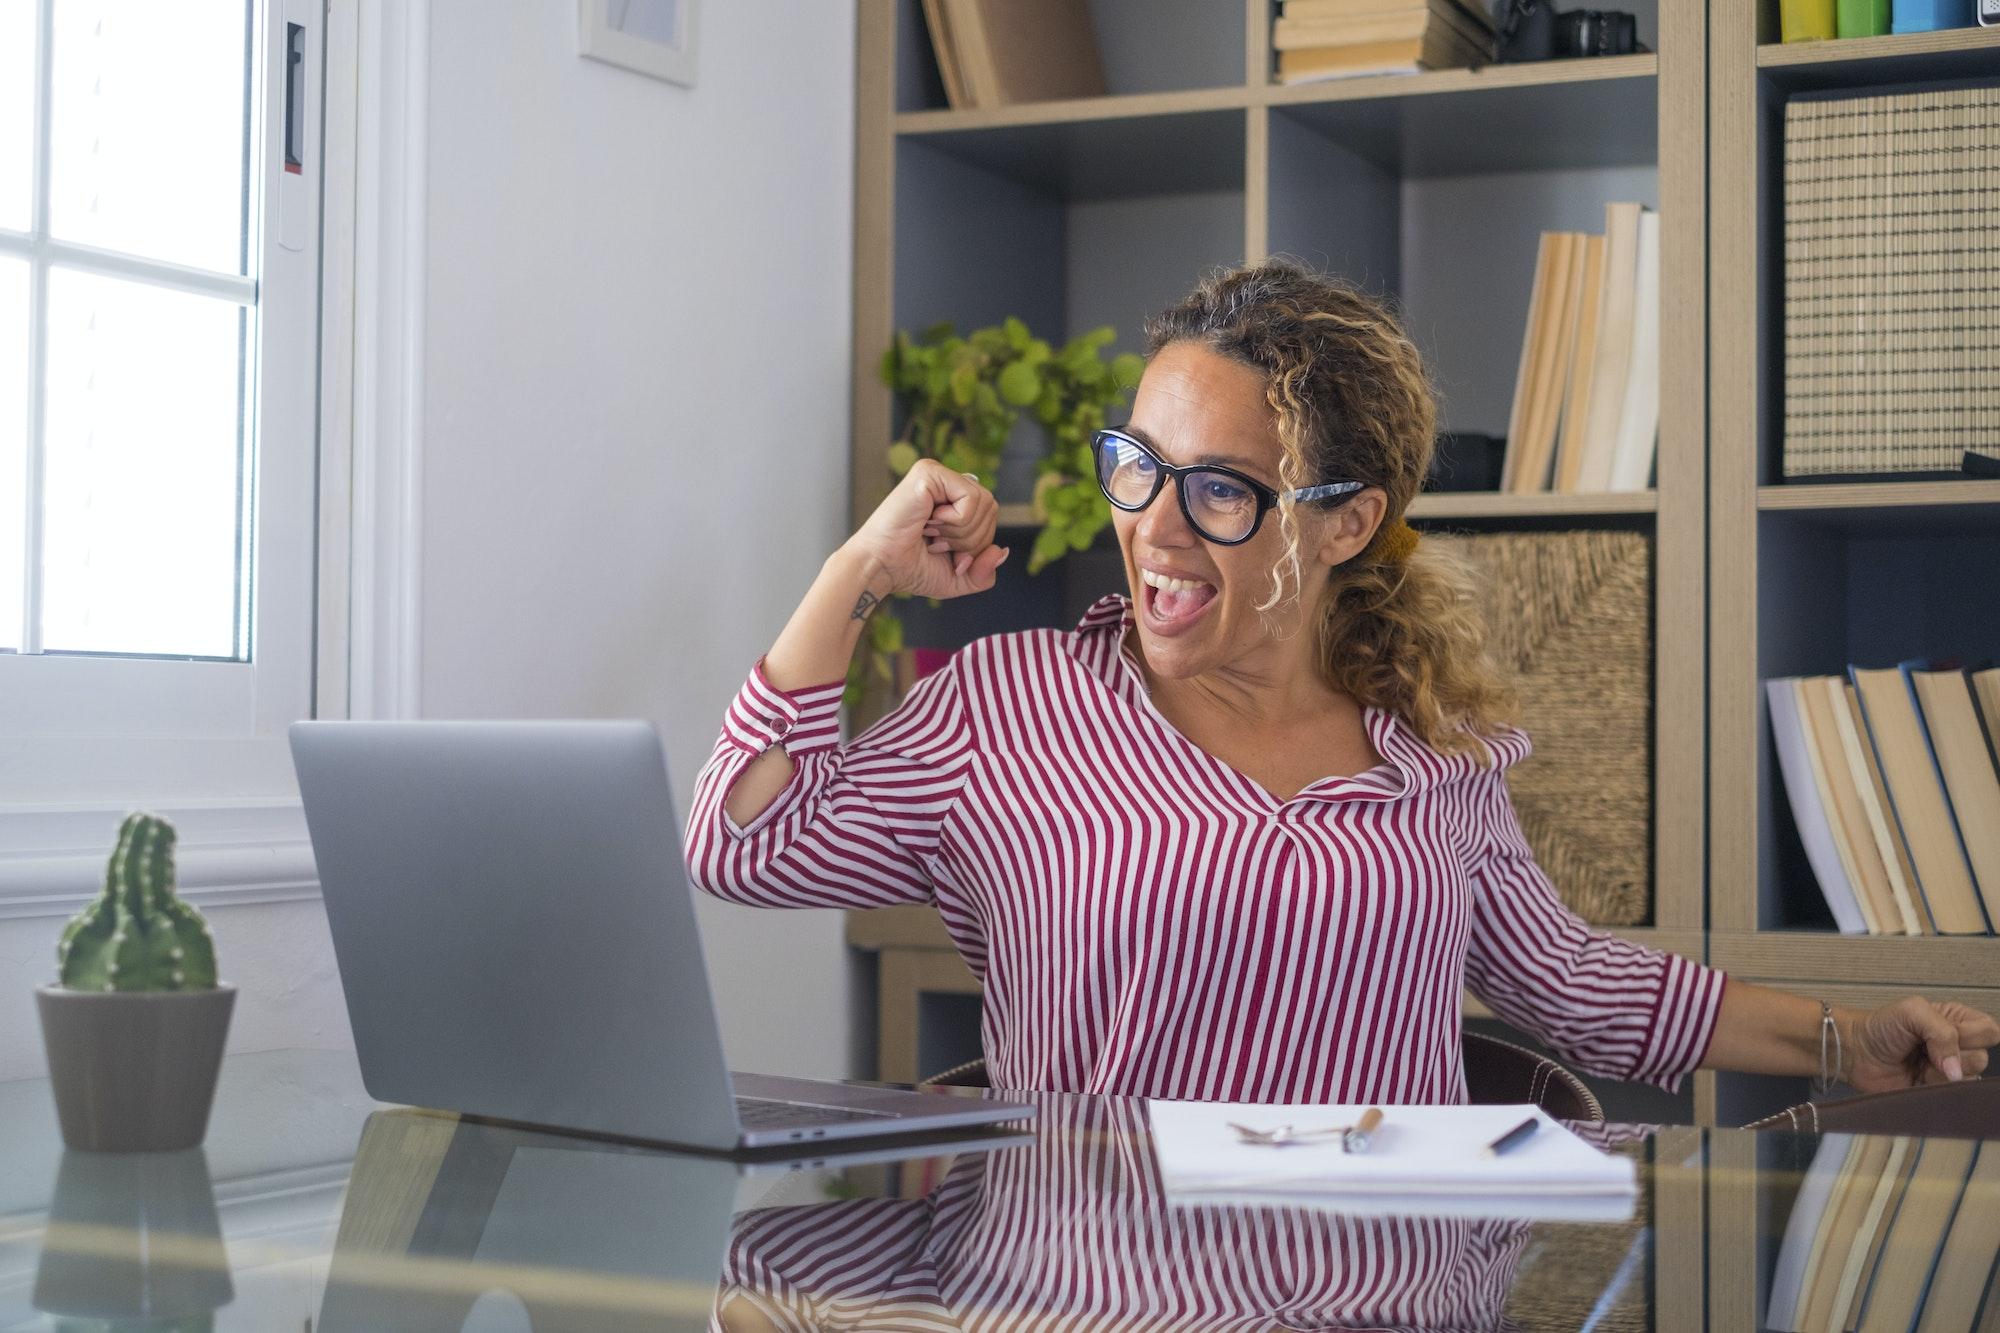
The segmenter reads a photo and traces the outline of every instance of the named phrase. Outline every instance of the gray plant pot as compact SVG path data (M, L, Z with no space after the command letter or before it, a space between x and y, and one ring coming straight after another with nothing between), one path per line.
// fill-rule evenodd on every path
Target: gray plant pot
M182 992L86 992L53 985L38 988L37 998L62 1135L72 1150L109 1152L178 1151L197 1146L204 1139L236 988L220 983L214 989Z

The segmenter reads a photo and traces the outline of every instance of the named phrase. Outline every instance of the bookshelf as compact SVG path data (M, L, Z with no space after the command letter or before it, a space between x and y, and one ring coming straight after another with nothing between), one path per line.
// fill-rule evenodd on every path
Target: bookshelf
M1783 103L1793 93L1917 86L1993 74L2000 66L2000 29L1972 29L1778 45L1775 3L1711 0L1709 11L1711 201L1709 251L1709 805L1710 961L1738 975L1859 1004L1876 1004L1916 991L2000 1010L2000 939L1973 937L1869 937L1837 935L1798 845L1772 747L1760 682L1777 675L1838 673L1851 661L1876 666L1919 655L1978 658L2000 655L2000 623L1972 611L1980 590L2000 585L2000 482L1961 480L1784 484L1779 473L1783 413L1780 183ZM1762 1096L1798 1101L1805 1089L1799 1084L1721 1100L1717 1111L1725 1123L1762 1112Z
M1609 526L1653 536L1656 634L1653 921L1621 933L1698 958L1704 956L1703 766L1704 416L1705 15L1685 6L1638 3L1642 40L1656 53L1281 86L1269 82L1271 0L1090 0L1106 69L1106 96L971 110L948 108L917 0L861 0L858 18L852 499L857 524L889 487L881 453L893 427L893 405L875 370L893 331L950 319L963 330L1017 314L1052 339L1108 323L1136 350L1143 315L1178 298L1205 268L1289 253L1397 299L1441 383L1446 427L1504 435L1541 230L1602 231L1605 202L1638 198L1662 214L1662 404L1657 489L1614 495L1425 494L1410 511L1420 528L1465 531ZM913 642L952 646L974 635L1036 624L1067 625L1096 594L1124 587L1110 532L1032 580L1012 560L982 605L906 613ZM940 996L961 995L966 977L917 953L941 944L913 923L884 927L855 916L849 938L879 958L886 1027L896 988L922 973ZM1032 525L1032 452L1011 447L1000 471L1001 523L1020 547Z

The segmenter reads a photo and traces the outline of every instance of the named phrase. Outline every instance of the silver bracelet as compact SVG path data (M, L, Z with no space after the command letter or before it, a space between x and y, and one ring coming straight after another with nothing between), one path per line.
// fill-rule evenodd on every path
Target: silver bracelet
M1819 1074L1812 1084L1815 1095L1824 1095L1831 1090L1840 1077L1844 1054L1840 1030L1834 1019L1830 1003L1822 1000L1819 1036ZM1829 1066L1829 1046L1831 1047L1832 1061Z

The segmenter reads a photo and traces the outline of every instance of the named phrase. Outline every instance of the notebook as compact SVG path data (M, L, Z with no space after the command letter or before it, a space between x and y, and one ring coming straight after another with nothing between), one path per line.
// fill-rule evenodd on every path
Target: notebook
M1279 1147L1246 1144L1231 1126L1232 1122L1266 1130L1287 1124L1298 1130L1353 1124L1366 1106L1255 1104L1149 1101L1148 1106L1154 1148L1167 1196L1181 1203L1282 1204L1318 1203L1354 1214L1615 1221L1629 1217L1637 1189L1634 1162L1595 1149L1533 1105L1383 1106L1384 1118L1365 1154L1345 1154L1336 1141ZM1538 1129L1523 1145L1497 1158L1485 1155L1486 1145L1530 1117Z

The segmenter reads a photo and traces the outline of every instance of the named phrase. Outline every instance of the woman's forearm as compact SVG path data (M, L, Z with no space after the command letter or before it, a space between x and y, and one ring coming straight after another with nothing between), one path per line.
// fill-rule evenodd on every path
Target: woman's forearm
M765 678L776 689L789 691L827 683L844 677L869 614L890 591L890 581L868 557L844 546L827 559L816 579L762 662ZM780 744L762 753L734 782L723 805L727 815L740 827L748 825L767 809L788 784L794 772L794 762Z
M1822 1013L1819 1001L1731 978L1727 982L1704 1068L1764 1074L1815 1077L1821 1074ZM1825 1073L1842 1078L1851 1069L1855 1050L1854 1040L1866 1013L1838 1005L1831 1009L1839 1040L1827 1033Z

